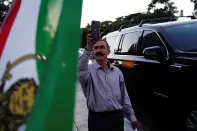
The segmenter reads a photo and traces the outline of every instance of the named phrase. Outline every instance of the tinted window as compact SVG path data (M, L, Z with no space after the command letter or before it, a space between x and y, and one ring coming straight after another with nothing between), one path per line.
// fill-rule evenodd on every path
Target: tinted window
M158 35L153 31L147 31L149 30L145 31L144 32L142 37L141 46L139 50L140 50L140 55L144 55L142 53L145 48L154 46L158 46L162 49L161 50L164 58L165 57L167 56L167 51L164 45Z
M137 49L136 48L139 38L141 34L141 32L137 31L139 32L135 32L124 34L121 46L119 47L120 49L120 53L135 54Z
M164 28L164 32L163 34L166 39L171 46L176 49L183 51L188 51L190 52L195 51L196 53L197 49L197 21L196 23L186 24L179 25L173 26L168 27Z
M106 38L106 40L108 43L110 47L110 50L113 50L114 49L114 45L115 46L119 36L112 36L114 37L110 37Z
M156 33L152 31L144 31L142 39L141 52L142 52L145 48L155 46L161 46L162 44L161 40L160 39Z

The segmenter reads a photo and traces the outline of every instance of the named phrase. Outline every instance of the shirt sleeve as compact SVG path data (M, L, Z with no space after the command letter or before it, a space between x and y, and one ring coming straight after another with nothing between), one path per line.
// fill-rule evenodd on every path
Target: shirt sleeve
M130 98L129 98L127 90L125 84L123 75L121 71L119 72L121 72L120 75L120 84L121 88L122 100L122 104L124 113L130 118L131 122L136 121L137 120L134 114L134 111L131 104Z
M78 75L78 79L81 85L84 92L85 94L86 90L85 92L86 89L84 88L87 88L86 84L88 79L90 75L88 67L89 58L90 58L91 51L84 50L83 54L79 57L79 65L78 69L79 69Z

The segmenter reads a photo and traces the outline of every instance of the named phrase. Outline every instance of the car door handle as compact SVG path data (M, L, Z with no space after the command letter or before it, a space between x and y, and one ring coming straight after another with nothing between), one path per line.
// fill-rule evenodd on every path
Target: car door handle
M164 94L156 92L153 92L154 95L167 99L168 99L168 96Z
M176 65L171 65L170 67L170 71L173 72L177 72L181 70L182 68L182 66Z

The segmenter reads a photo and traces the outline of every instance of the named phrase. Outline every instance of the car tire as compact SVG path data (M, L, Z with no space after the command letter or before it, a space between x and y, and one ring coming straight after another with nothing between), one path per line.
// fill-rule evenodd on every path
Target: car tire
M197 131L197 111L192 111L188 117L186 121L186 123L187 131Z

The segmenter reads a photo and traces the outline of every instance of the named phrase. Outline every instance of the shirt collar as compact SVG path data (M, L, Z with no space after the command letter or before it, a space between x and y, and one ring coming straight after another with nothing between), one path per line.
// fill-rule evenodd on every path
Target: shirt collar
M102 69L102 68L96 61L95 63L95 68L98 69ZM108 60L108 65L110 70L113 70L114 68L110 62Z

